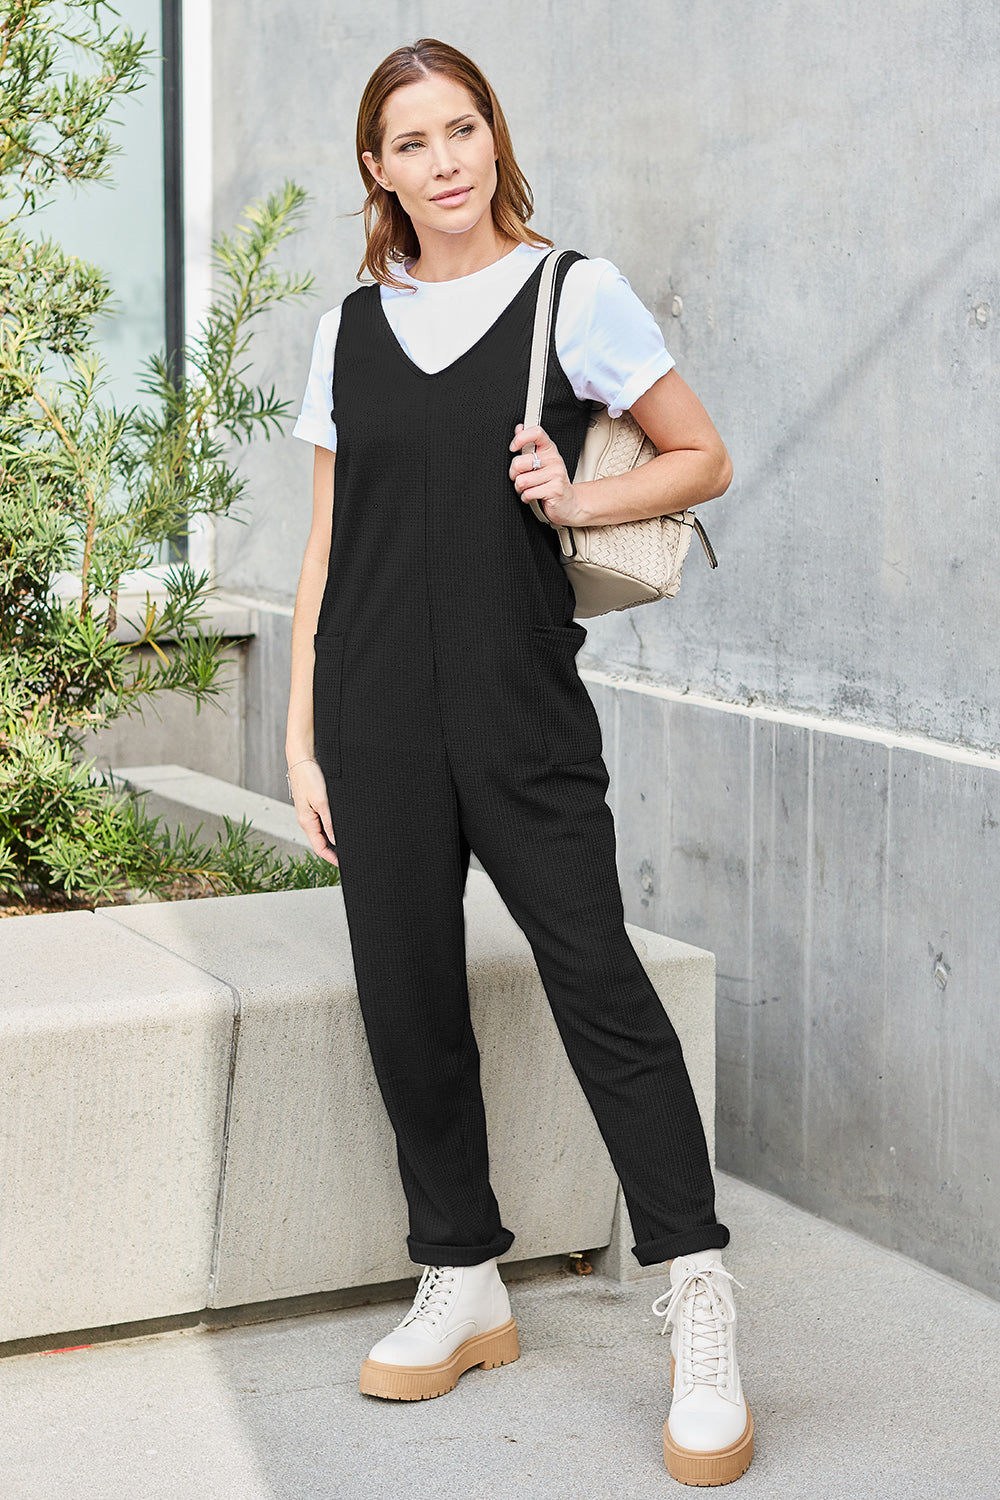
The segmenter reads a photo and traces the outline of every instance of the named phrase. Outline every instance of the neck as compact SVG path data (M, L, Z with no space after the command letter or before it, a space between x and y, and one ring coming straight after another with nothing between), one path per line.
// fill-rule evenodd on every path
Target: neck
M491 216L486 216L474 228L463 234L452 234L424 231L419 234L420 254L410 269L410 275L416 280L427 282L439 282L458 279L484 269L513 249L518 242L503 235L494 227Z

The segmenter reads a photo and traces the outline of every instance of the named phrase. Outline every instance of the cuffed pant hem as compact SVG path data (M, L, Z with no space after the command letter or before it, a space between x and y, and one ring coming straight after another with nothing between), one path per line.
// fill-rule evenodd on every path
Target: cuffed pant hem
M677 1257L708 1249L722 1249L730 1242L730 1232L724 1224L715 1224L699 1228L695 1228L657 1240L633 1246L631 1251L641 1266L654 1265Z
M411 1260L418 1264L441 1266L473 1266L502 1255L509 1249L515 1238L513 1233L505 1229L499 1232L492 1242L484 1245L470 1247L441 1245L415 1241L412 1237L407 1237L407 1249Z

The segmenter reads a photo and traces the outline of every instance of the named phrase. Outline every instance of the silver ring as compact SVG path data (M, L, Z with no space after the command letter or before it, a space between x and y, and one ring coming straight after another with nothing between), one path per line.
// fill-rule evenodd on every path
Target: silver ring
M533 471L541 468L542 464L537 452L532 454L532 459L531 468Z

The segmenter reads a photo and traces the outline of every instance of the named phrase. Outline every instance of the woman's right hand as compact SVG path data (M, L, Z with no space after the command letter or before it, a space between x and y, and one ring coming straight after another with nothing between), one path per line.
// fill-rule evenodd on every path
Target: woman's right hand
M339 859L336 853L335 840L325 780L320 767L314 760L306 760L294 766L288 773L298 822L308 838L313 851L318 857L339 867Z

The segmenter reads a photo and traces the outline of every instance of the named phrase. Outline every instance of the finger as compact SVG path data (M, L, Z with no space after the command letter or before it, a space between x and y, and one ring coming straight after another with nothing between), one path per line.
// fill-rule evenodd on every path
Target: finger
M299 826L303 829L315 851L320 852L329 843L335 842L328 837L318 812L310 803L305 803L301 808L297 808Z
M336 852L324 839L318 838L312 842L313 851L316 856L325 862L334 863L338 863Z
M535 486L526 489L519 494L519 498L525 503L537 502L543 504L547 501L558 499L558 495L551 487L543 486Z
M525 427L520 423L515 430L515 435L510 445L510 451L518 451L531 442L537 447L544 445L551 445L551 441L544 429L539 426Z
M315 855L326 862L340 865L332 839L330 841L318 820L312 828L306 830L310 845Z
M540 455L526 454L519 454L512 460L509 471L510 478L516 482L518 476L531 473L537 475L543 471L545 466L541 461ZM535 463L536 455L539 459L539 463Z
M549 461L534 467L529 463L522 464L513 476L513 483L519 493L523 493L526 487L535 488L555 484L558 488L568 483L568 476L561 458L556 452Z
M547 435L543 428L526 428L520 423L514 431L514 436L511 440L510 448L512 453L516 453L528 443L546 443Z
M330 810L328 802L324 801L315 805L319 816L323 831L330 844L335 847L336 843L331 816Z
M558 471L554 468L543 468L534 473L530 471L520 474L513 483L517 492L522 498L536 498L544 490L550 490L554 481L558 481L560 477Z
M326 798L316 798L312 803L310 808L316 821L314 824L315 838L312 843L316 853L322 858L339 865L336 855L336 843L329 803Z

